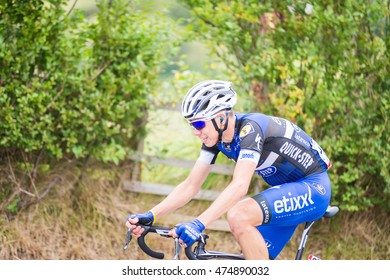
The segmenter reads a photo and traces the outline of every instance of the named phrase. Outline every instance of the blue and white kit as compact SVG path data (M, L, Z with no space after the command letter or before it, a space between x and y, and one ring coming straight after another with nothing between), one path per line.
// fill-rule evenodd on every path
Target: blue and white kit
M234 139L230 144L222 142L211 148L203 145L200 153L199 160L213 165L220 151L234 161L249 160L258 164L255 172L263 178L271 187L252 197L259 205L263 213L263 224L257 227L266 241L270 257L274 259L291 238L297 226L303 222L316 220L324 214L330 201L331 195L331 186L327 171L331 166L330 161L321 147L298 126L287 120L258 113L235 114L236 120Z

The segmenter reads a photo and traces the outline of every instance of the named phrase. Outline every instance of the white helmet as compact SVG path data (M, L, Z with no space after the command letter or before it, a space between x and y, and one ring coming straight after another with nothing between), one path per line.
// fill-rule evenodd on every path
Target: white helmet
M236 93L232 88L232 84L231 82L216 80L206 80L195 85L188 91L182 103L182 115L189 121L197 119L210 119L219 112L223 110L229 110L236 104L237 100Z

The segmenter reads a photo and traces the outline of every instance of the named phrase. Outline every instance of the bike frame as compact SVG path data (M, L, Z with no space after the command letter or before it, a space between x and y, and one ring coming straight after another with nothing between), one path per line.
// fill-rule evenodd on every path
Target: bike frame
M306 222L305 225L302 235L300 243L298 247L297 253L295 259L296 260L301 260L303 254L310 230L313 225L315 221L310 221L312 222ZM336 206L328 206L328 207L323 217L327 218L331 218L337 214L339 210L340 209Z

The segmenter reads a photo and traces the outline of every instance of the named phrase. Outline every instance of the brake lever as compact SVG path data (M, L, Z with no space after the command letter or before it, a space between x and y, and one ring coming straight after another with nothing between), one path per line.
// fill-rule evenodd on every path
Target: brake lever
M132 238L132 230L130 229L128 229L126 238L123 250L126 250L127 249Z
M179 238L175 237L177 238L174 238L174 253L173 260L179 260L180 258L180 253L182 249L182 248L179 243ZM160 229L156 229L156 233L157 233L161 236L169 238L173 237L170 235L171 231L170 229L168 230Z
M182 249L182 248L179 243L179 238L175 237L177 238L174 238L175 249L174 254L175 252L173 259L174 260L180 260L180 253Z
M170 234L170 230L166 229L167 230L163 229L156 229L155 232L161 236L168 238L171 238Z

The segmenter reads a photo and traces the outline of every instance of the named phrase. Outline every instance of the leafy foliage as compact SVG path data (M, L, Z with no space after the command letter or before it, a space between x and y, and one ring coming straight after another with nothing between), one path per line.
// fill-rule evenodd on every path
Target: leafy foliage
M0 113L0 144L3 149L19 149L26 152L39 150L43 147L55 158L93 156L100 160L117 162L123 158L128 148L128 141L142 136L144 132L138 122L146 112L149 105L149 97L159 73L161 65L174 49L172 41L166 39L172 36L170 23L159 19L153 19L131 6L128 1L99 1L99 11L95 22L88 23L79 11L67 14L63 7L64 1L57 0L47 1L33 0L35 1L9 1L0 5L0 105L2 109Z
M8 169L20 162L25 166L33 166L25 169L32 184L38 168L37 164L65 160L93 158L99 161L119 163L132 150L137 149L137 143L145 134L145 118L149 107L150 99L162 67L177 50L176 46L180 42L172 22L165 17L152 17L137 8L135 4L124 0L109 1L105 0L98 1L99 11L93 21L87 21L79 10L65 11L65 0L51 0L13 1L0 2L0 159L11 158Z
M390 41L389 37L390 19L389 2L385 0L307 1L265 1L243 0L225 1L181 0L192 12L193 18L189 28L195 35L202 38L210 45L210 49L225 63L230 72L231 80L236 82L236 89L243 98L247 91L249 98L241 104L245 110L260 110L265 113L282 116L295 121L319 142L334 163L330 173L334 188L334 199L343 209L354 210L365 209L377 205L390 211L390 179L389 170L390 162L389 111L390 83L388 70L390 65L389 52ZM244 90L238 89L239 83Z

